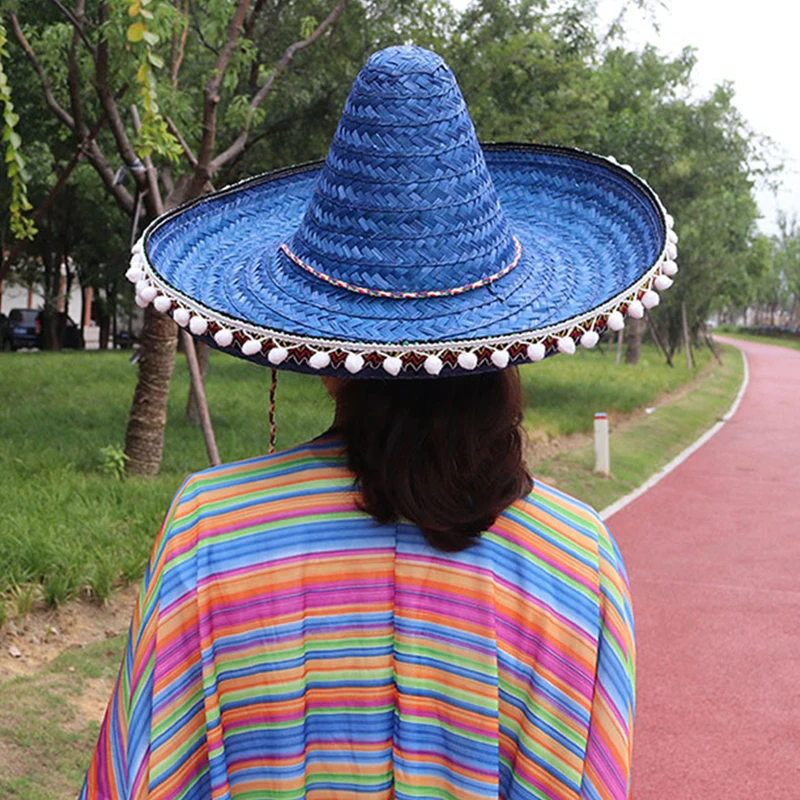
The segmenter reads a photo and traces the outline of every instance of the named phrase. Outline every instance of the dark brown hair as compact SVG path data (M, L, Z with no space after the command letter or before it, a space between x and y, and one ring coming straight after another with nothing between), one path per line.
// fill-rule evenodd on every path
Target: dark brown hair
M513 369L464 377L392 381L372 379L343 381L337 391L337 427L345 438L349 468L355 473L362 498L362 508L383 524L403 518L415 523L433 546L445 551L458 551L470 546L507 506L529 493L533 485L524 463L521 425L523 404L518 371Z

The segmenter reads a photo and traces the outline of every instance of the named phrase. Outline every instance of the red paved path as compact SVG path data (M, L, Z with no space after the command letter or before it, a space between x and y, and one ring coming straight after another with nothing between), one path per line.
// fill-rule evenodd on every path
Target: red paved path
M749 357L750 383L737 413L721 431L660 483L607 521L622 550L631 579L638 644L638 703L634 741L632 800L798 800L800 796L800 351L733 340Z

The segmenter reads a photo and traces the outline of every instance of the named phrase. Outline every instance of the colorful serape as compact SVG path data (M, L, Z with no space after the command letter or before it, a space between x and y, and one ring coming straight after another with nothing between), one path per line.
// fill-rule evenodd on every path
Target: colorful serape
M540 800L624 800L628 795L634 692L634 650L628 589L618 548L593 510L538 482L531 495L507 509L473 548L458 554L442 553L427 545L419 529L408 523L380 525L359 509L340 438L331 433L291 451L207 470L190 477L179 490L159 535L134 615L128 646L81 797L94 800L142 799L333 800L402 798Z

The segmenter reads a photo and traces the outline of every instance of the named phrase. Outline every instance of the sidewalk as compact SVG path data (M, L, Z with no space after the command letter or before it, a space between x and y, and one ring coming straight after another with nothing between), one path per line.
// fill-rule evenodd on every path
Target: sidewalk
M633 800L794 800L800 796L800 389L800 351L728 339L748 355L751 381L736 414L714 437L661 482L607 521L623 552L632 585L638 645L638 701L634 741Z

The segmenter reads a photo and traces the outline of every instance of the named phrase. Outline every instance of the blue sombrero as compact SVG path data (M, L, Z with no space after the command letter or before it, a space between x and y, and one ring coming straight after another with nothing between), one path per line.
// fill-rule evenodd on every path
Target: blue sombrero
M638 318L673 281L677 241L671 219L646 183L613 160L572 149L534 145L480 145L455 77L440 56L417 47L393 47L373 54L353 85L326 161L276 171L242 182L178 208L153 222L135 247L129 278L136 285L138 305L151 304L217 348L256 362L300 371L368 377L445 375L495 369L595 345L604 329L620 330L625 314Z

